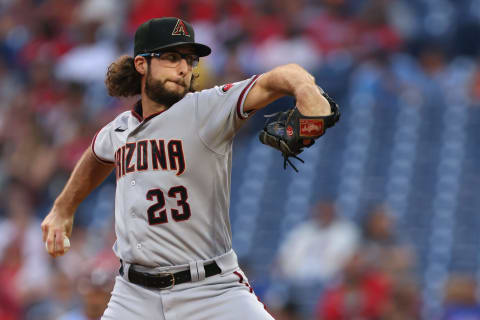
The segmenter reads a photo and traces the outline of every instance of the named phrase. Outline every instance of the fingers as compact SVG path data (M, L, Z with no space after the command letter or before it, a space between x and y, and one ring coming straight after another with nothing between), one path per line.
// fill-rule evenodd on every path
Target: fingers
M54 250L55 256L59 256L64 254L64 243L63 241L65 233L60 230L56 230L54 234L55 234L55 246Z
M41 225L42 233L42 241L45 242L46 242L48 233L48 226L44 221Z
M47 233L46 241L45 241L47 252L53 257L55 257L54 252L55 247L54 238L54 233L52 232L48 232L50 233Z
M72 233L72 227L71 225L67 225L66 230L66 231L65 235L70 238Z
M41 224L42 234L42 239L45 243L46 249L50 256L55 257L60 256L66 253L64 245L64 239L71 236L73 221L71 218L62 216L56 211L52 210L45 218Z
M50 256L55 257L61 256L65 253L64 242L64 238L66 235L66 233L60 230L56 230L54 231L50 230L50 231L46 237L46 243L45 241L46 249L47 251Z
M54 234L49 227L48 216L44 219L44 220L41 225L42 233L42 239L45 244L46 249L49 254L53 257L55 257L54 252L55 247L54 240Z

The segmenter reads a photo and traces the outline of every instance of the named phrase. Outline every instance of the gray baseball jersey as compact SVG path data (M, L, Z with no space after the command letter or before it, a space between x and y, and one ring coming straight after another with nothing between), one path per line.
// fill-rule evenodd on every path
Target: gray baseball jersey
M141 103L137 104L132 111L122 113L99 131L92 143L93 153L102 161L115 164L117 181L115 205L115 226L117 238L114 248L116 255L124 261L150 267L172 266L187 264L192 261L209 259L227 253L232 248L229 215L230 179L232 159L232 139L248 116L243 110L243 102L258 76L243 81L188 94L171 108L143 119L141 115Z

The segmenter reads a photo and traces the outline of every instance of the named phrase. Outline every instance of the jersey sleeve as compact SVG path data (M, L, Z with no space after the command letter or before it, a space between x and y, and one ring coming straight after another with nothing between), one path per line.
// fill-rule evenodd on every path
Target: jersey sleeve
M103 163L110 164L114 164L114 148L112 140L112 123L110 123L105 126L99 131L97 133L94 137L91 146L93 153L98 160Z
M196 115L200 139L207 145L207 147L218 153L223 154L227 151L236 133L241 127L253 112L248 113L244 112L243 107L246 97L256 81L259 77L259 74L246 80L221 86L216 86L210 89L204 90L198 93L198 97L196 105Z

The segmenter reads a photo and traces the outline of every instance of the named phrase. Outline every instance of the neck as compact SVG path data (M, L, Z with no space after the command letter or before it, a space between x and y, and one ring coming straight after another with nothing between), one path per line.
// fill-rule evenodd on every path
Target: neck
M167 109L168 108L164 105L157 103L149 98L145 93L144 90L141 95L142 105L142 115L143 119L144 119L155 113L161 112Z

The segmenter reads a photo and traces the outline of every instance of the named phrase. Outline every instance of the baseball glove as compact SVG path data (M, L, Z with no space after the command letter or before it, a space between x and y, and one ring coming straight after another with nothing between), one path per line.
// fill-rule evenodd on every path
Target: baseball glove
M282 154L284 158L284 170L287 166L287 162L297 173L298 170L289 159L291 157L295 158L303 163L304 161L297 156L305 149L313 145L316 139L322 136L328 128L333 127L340 117L339 105L320 88L322 95L326 98L330 105L332 113L327 116L303 116L296 107L290 109L286 111L265 116L267 120L265 125L259 136L260 141L264 144L279 150Z

